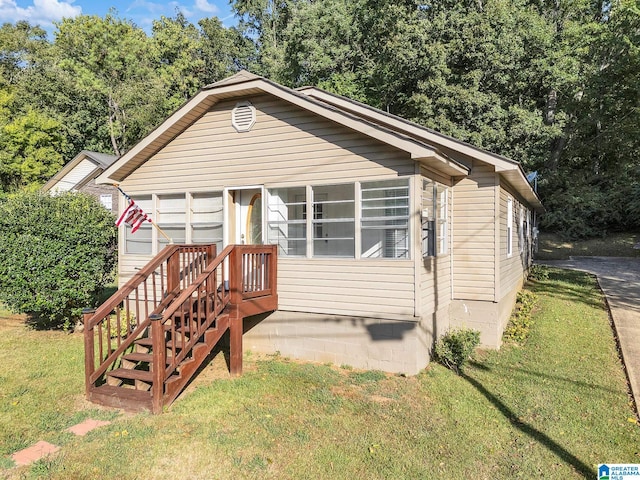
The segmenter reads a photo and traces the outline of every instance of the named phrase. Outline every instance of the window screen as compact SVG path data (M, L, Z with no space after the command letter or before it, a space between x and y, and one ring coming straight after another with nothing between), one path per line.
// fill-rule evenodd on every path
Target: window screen
M221 191L214 193L198 193L192 195L191 208L191 239L192 243L215 243L219 253L222 249L223 239L223 199Z
M313 257L320 257L332 256L337 257L355 257L355 208L354 183L345 185L330 185L313 187Z
M361 246L363 258L409 258L409 190L408 179L361 183Z
M288 256L306 256L306 187L296 187L294 188L281 188L268 190L267 217L267 243L278 245L278 254Z

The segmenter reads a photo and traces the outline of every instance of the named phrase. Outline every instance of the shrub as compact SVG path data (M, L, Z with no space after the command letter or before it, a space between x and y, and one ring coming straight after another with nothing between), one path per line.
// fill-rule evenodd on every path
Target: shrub
M505 340L509 340L521 344L525 342L529 335L532 322L532 312L536 302L537 298L533 292L526 290L522 290L518 292L515 306L509 322L504 332L503 336Z
M436 360L448 368L460 374L465 363L470 359L471 355L480 342L480 331L469 329L457 329L448 332L438 339L435 345L434 352Z
M531 280L541 281L548 280L549 276L549 268L543 265L533 264L529 270L528 278Z
M116 259L116 232L113 215L99 204L96 199L86 194L68 193L55 196L39 193L20 193L0 202L0 300L14 311L28 314L33 325L40 328L56 328L66 325L79 318L82 308L95 305L100 291L111 278Z

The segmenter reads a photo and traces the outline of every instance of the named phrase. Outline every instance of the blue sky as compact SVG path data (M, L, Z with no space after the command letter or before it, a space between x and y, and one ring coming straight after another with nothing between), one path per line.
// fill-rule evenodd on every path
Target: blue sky
M26 20L33 24L37 24L47 30L51 40L55 22L60 20L64 17L72 17L83 14L104 16L112 7L116 9L120 17L129 19L149 33L152 21L163 16L174 16L177 10L181 11L195 25L200 18L215 16L220 18L227 27L237 23L230 8L228 0L177 0L173 1L123 0L94 1L88 0L0 0L0 23L14 23L20 20Z

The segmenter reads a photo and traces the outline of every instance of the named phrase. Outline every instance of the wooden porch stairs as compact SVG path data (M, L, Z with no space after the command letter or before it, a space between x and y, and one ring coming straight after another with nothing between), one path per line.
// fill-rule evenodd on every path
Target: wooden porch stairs
M242 348L243 318L277 309L277 252L275 246L231 245L216 256L215 245L171 245L166 248L98 309L84 311L85 337L85 382L87 399L98 404L136 411L162 412L163 406L171 404L190 381L225 333L229 331L231 373L237 375L242 373Z

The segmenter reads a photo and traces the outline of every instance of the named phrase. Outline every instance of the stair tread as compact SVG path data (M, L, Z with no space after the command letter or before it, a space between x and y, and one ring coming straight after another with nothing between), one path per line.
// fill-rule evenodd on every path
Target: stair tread
M153 378L153 372L149 371L142 370L121 368L118 368L108 372L107 373L108 376L119 378L122 378L152 382Z
M153 360L153 354L149 353L132 352L127 354L123 355L122 359L134 362L146 362L151 363ZM166 356L166 362L169 363L171 362L171 356Z
M134 342L135 344L144 346L148 347L152 347L153 346L153 342L152 338L148 337L144 337L144 338L139 339ZM167 341L166 346L167 348L171 348L175 342L171 341ZM174 344L175 345L177 349L181 349L183 344L179 341Z
M134 341L135 344L146 346L152 346L152 338L150 337L144 337Z

